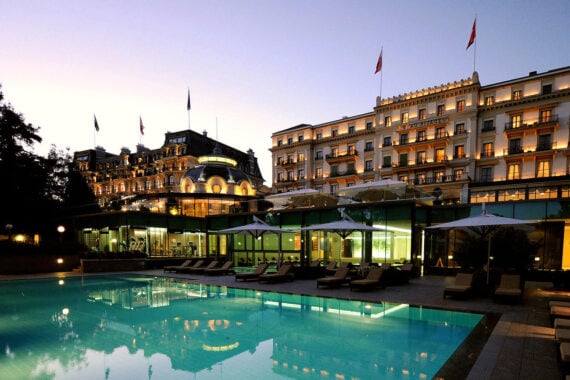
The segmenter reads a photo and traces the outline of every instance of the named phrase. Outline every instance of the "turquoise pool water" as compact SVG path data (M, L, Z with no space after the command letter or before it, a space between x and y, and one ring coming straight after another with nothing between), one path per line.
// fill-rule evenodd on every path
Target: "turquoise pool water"
M0 281L0 379L292 379L431 379L481 320L482 315L420 308L397 304L361 302L201 285L171 278L128 275L58 278L35 280Z

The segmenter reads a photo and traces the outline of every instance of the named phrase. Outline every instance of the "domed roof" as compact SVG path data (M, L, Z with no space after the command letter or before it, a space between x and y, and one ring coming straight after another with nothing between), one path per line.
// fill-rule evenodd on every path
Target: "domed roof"
M250 182L247 174L241 170L237 168L237 162L234 160L223 155L218 145L216 145L212 154L213 155L199 157L198 161L200 164L190 169L184 174L183 179L188 178L195 182L206 182L212 177L216 176L221 178L230 184L238 184L244 180Z

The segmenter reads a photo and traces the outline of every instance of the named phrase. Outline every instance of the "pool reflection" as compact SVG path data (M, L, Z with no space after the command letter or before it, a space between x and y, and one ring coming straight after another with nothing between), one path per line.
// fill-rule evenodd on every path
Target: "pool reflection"
M4 348L0 378L152 378L187 378L190 373L199 378L222 378L221 370L230 378L326 378L349 379L384 378L431 378L480 320L481 315L412 308L407 305L380 304L246 290L196 284L170 278L122 277L67 278L63 284L40 281L15 282L0 285L1 308L0 335Z

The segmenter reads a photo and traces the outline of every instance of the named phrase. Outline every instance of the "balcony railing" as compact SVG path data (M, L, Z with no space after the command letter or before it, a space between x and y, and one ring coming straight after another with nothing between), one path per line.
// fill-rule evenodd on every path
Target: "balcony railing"
M466 174L457 175L453 174L449 174L451 175L446 175L434 177L425 177L412 179L407 182L411 185L427 185L441 183L447 183L463 181L467 179Z
M509 122L505 123L505 131L520 128L534 128L547 125L558 122L558 115L554 114L554 115L545 116L538 118L540 119L535 119L520 121Z
M520 154L524 152L523 148L520 146L511 146L513 147L509 147L504 153L505 154L511 155L514 154Z
M488 158L495 157L495 153L494 150L490 150L492 151L482 151L481 154L481 158Z
M326 160L338 160L356 158L358 155L358 153L355 149L354 151L350 151L342 154L327 154L326 156Z

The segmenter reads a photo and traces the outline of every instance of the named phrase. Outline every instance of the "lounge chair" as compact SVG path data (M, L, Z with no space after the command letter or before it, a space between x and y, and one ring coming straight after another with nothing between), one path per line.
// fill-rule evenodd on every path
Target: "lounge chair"
M356 289L360 290L371 289L381 287L381 283L383 271L381 268L372 266L369 271L366 278L357 280L350 281L350 290Z
M194 267L196 268L191 268L186 271L186 273L202 273L206 270L208 269L212 269L218 267L219 263L219 262L215 260L213 261L212 261L208 264L204 266Z
M334 274L336 272L337 266L337 262L335 261L330 261L325 268L325 272L330 274Z
M262 263L258 265L258 267L252 272L240 272L235 274L235 281L241 280L244 281L252 280L256 280L258 279L260 275L264 274L267 269L270 265L267 263Z
M446 287L445 286L443 295L444 299L449 295L452 296L469 296L472 291L473 273L457 273L454 284Z
M192 260L186 260L180 265L176 265L166 266L163 268L164 272L177 272L178 270L190 267Z
M193 264L189 266L181 268L176 272L186 273L191 270L191 269L200 267L204 264L204 260L198 260Z
M234 271L231 269L233 266L233 261L226 261L220 268L216 268L204 269L204 274L209 275L225 275Z
M280 282L288 280L289 281L293 281L294 277L292 273L290 273L293 267L292 263L285 263L281 265L276 273L266 274L260 275L258 279L259 282Z
M499 286L495 291L494 296L495 298L500 297L514 299L519 299L522 297L523 291L521 287L521 275L506 274L502 274Z
M325 286L330 287L339 286L343 284L348 282L349 268L338 268L333 276L331 276L317 279L317 289L320 286Z

